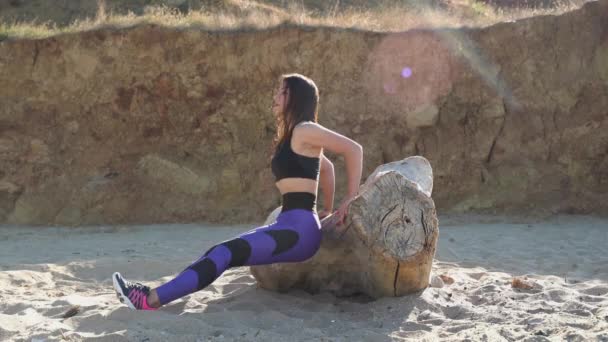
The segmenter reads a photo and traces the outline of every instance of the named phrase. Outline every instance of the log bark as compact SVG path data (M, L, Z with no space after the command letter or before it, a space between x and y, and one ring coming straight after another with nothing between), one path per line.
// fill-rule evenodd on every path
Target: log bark
M302 263L283 263L251 267L251 272L261 288L283 292L292 289L301 289L311 293L330 292L338 296L364 294L374 298L405 295L426 288L428 284L438 236L438 222L434 203L431 197L433 184L432 169L429 162L424 157L416 156L381 165L370 175L361 187L358 195L351 204L343 226L336 226L336 218L332 215L321 220L323 236L321 247L314 257ZM266 224L273 223L280 211L280 206L267 217Z

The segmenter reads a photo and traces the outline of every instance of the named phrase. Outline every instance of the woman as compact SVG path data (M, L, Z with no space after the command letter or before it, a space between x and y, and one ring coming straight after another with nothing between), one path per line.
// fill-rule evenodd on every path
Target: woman
M321 241L320 222L316 210L316 197L318 183L324 195L325 210L321 212L321 217L333 212L334 176L333 165L323 154L324 148L345 157L348 180L347 195L336 212L338 224L342 224L349 205L358 191L362 170L362 146L350 139L325 128L317 123L318 90L313 81L299 74L290 74L281 76L280 88L274 97L272 109L276 117L277 131L275 150L271 164L277 187L282 195L282 209L275 222L269 225L253 229L231 240L225 241L211 248L199 259L180 273L177 277L155 289L126 280L118 273L113 273L113 282L118 298L132 309L143 310L154 310L172 301L202 289L211 283L230 267L245 266L290 262L301 262L310 258L317 252Z

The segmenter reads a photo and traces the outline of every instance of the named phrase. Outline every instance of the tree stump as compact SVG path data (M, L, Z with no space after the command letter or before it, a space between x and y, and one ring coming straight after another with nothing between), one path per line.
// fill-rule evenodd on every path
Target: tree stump
M393 296L400 296L427 288L438 235L438 222L434 203L431 197L433 182L431 165L424 157L414 156L402 160L381 165L370 175L351 204L343 226L336 227L336 216L328 216L321 221L323 236L320 249L311 259L300 263L281 263L269 265L251 266L251 272L261 288L282 292L292 289L301 289L311 293L328 292L341 296L365 294L374 298ZM280 212L281 206L268 215L265 225L273 222Z

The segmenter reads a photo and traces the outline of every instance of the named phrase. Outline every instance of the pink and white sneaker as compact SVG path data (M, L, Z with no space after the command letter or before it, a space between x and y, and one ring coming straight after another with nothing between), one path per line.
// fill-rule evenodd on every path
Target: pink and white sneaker
M157 308L150 307L147 302L147 297L150 292L151 288L139 283L131 282L126 280L117 272L115 272L112 277L115 291L120 301L125 304L131 309L136 310L157 310Z

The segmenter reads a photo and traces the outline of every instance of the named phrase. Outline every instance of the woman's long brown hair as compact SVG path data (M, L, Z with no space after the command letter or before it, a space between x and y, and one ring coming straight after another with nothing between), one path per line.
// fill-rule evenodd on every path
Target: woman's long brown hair
M319 95L318 90L315 84L311 79L299 74L287 74L281 76L281 81L284 85L284 88L289 90L289 96L284 111L277 116L277 134L274 140L274 146L275 148L291 137L294 127L299 123L305 121L312 121L316 123L318 118L318 109Z

